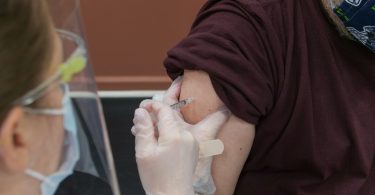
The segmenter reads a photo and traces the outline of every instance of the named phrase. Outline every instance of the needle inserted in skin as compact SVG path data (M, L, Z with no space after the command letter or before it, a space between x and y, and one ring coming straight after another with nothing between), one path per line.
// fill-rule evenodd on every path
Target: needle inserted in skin
M179 110L185 106L189 104L193 101L193 98L189 98L182 100L170 106L171 108L175 110Z

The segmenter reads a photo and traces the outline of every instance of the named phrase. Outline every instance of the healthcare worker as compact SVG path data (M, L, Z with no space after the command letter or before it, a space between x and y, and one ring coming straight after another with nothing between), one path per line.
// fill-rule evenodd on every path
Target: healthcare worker
M105 195L110 194L120 195L120 193L107 132L88 59L79 18L78 1L72 0L1 0L0 5L0 156L0 194L13 195L26 194L30 195L75 194ZM195 126L187 125L180 117L179 113L169 107L168 103L177 100L179 84L177 80L166 95L163 102L149 100L144 102L135 114L133 132L136 137L136 157L143 186L148 194L194 194L192 179L198 160L198 144L192 131L200 129L202 133L215 134L226 118L226 111L217 112ZM154 122L158 124L156 130Z

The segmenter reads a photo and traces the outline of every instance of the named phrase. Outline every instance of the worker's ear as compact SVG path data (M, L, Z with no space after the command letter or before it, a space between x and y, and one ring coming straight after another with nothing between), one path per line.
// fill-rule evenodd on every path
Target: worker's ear
M29 159L29 151L27 145L25 141L26 135L19 127L24 115L24 111L18 107L14 107L8 113L5 119L1 125L0 134L0 163L2 164L1 169L7 172L22 172L27 168Z

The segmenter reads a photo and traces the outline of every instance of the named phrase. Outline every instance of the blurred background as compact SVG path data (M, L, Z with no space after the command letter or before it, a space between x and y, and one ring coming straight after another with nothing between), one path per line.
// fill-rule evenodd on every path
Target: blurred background
M197 13L204 2L203 0L186 1L166 0L155 1L147 0L105 0L81 0L82 13L85 26L89 49L94 67L98 84L100 90L146 90L165 89L168 85L170 81L166 75L162 63L168 50L176 44L187 34L194 19Z
M171 82L166 74L162 63L166 56L166 52L186 36L194 19L200 8L204 4L204 0L185 1L167 0L154 1L148 0L81 0L81 10L89 49L103 106L113 152L122 194L131 195L144 194L138 175L134 155L134 138L131 134L130 129L132 125L133 113L143 99L152 97L155 93L160 93L167 88Z

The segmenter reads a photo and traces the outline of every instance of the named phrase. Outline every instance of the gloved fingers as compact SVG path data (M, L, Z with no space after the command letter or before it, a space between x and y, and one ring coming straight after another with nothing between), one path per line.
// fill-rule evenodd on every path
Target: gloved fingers
M138 131L138 129L134 126L132 126L131 131L132 135L135 136L136 136L136 135ZM157 139L158 135L157 132L155 132L155 136ZM155 126L154 127L155 129Z
M158 100L154 100L146 99L141 102L139 107L145 109L149 112L151 113L152 109L152 103L157 101Z
M153 118L154 122L157 123L156 115L155 111L152 107L155 102L158 102L158 104L162 104L170 108L170 105L166 104L163 102L158 101L156 100L152 100L146 99L141 102L140 107L145 109L150 113ZM183 117L178 114L181 114L177 111L172 109L173 110L176 115L177 113L176 117L177 119L177 115L179 118Z
M135 136L136 136L136 131L138 130L134 127L136 126L132 126L131 131L132 135Z
M204 141L214 139L224 123L227 121L231 113L230 112L226 107L222 107L217 111L209 115L204 119L197 124L192 127L192 132L196 138L200 141Z
M159 101L157 100L146 99L141 102L139 107L144 109L148 111L150 115L153 122L154 127L158 126L157 125L157 120L155 114L154 112L153 114L153 111L151 107L152 107L152 103L155 101Z
M157 141L155 136L155 132L151 117L149 113L144 109L140 108L138 108L135 112L135 116L133 120L134 124L134 126L132 129L132 133L134 133L135 137L135 145L136 155L137 157L142 156L148 155L148 153L153 151L157 146Z
M159 102L157 103L163 104L163 102L157 100L153 100L148 99L144 100L140 103L140 108L146 109L152 116L153 117L155 117L152 119L156 121L155 111L152 107L154 103Z
M175 111L169 106L164 104L164 103L156 101L149 101L141 105L151 113L154 113L157 121L157 125L159 136L160 139L166 140L175 138L175 137L180 135L180 130L182 130L183 126L179 125Z
M173 120L169 120L169 122L173 122L175 126L177 124L179 125L178 129L191 129L191 125L185 122L181 115L182 114L177 111L172 109L170 109L170 106L165 104L164 103L153 100L144 100L139 106L147 110L151 115L154 122L154 125L156 129L160 129L160 124L159 126L160 119L156 116L157 114L155 111L154 107L153 109L153 104L163 106L169 108L166 110L170 110L172 116L170 116L171 118L173 117Z
M182 77L181 76L177 78L173 81L173 82L169 88L165 93L163 97L163 98L162 102L168 105L171 105L177 103L179 100L179 98L181 90L182 81Z
M153 128L152 123L152 121L150 113L148 113L148 111L142 108L139 108L135 110L133 121L134 125L132 129L132 132L135 136L140 135L147 135L153 132L149 131L149 130Z
M163 98L165 94L165 92L161 92L163 93L158 93L154 95L153 94L152 100L159 101L163 101Z
M178 102L178 98L180 91L180 89L179 89L176 96L174 97L168 95L166 95L170 97L166 98L164 98L165 96L163 96L164 99L163 101L155 100L153 96L153 98L152 100L148 99L143 100L140 104L140 108L141 107L149 111L149 112L153 112L151 110L151 106L153 101L157 101L164 103L166 105L171 106ZM182 118L182 113L181 115L180 109L175 110L174 108L175 113L179 116L179 121L184 121ZM175 85L180 85L180 82L182 81L174 81L177 82ZM187 105L183 105L182 107L186 106ZM181 86L177 87L180 88ZM170 87L173 88L175 87ZM174 92L169 92L172 93ZM180 76L179 78L181 78ZM168 91L167 93L169 93Z

